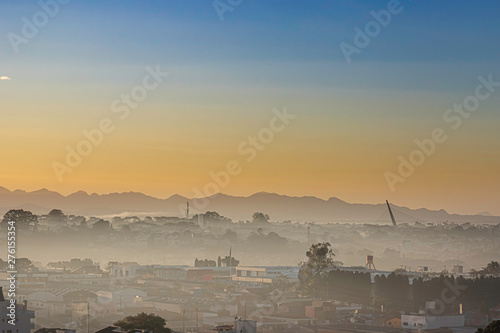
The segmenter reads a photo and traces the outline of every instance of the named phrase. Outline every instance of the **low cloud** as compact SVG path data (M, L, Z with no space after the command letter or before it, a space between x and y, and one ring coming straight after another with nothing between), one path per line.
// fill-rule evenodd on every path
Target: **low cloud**
M0 76L0 80L11 80L11 78L7 76Z

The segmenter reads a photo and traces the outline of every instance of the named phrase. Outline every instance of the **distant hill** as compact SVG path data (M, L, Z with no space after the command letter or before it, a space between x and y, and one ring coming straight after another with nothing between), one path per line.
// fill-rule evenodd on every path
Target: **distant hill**
M91 216L131 215L174 216L183 216L186 202L190 202L191 213L204 212L208 210L217 212L234 220L249 220L254 212L259 211L270 215L273 221L282 221L286 220L320 222L375 222L391 224L385 204L352 204L333 197L327 200L311 196L297 197L261 192L245 197L218 194L207 198L191 199L178 195L174 195L166 199L161 199L136 192L101 194L91 194L81 191L65 196L53 191L43 189L31 192L20 190L11 191L0 186L0 215L11 209L26 209L38 214L47 214L50 210L55 208L63 210L67 214ZM449 214L444 210L412 209L392 205L396 219L400 222L439 222L446 221L480 223L500 223L500 217L483 214L479 215L465 215Z

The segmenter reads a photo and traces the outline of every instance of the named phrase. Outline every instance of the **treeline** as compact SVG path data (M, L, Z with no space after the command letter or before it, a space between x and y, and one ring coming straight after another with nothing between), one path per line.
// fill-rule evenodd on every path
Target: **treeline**
M235 267L239 265L240 261L231 256L227 256L223 258L219 256L217 260L217 262L214 260L207 259L201 260L195 259L194 266L197 267Z
M334 270L329 272L325 279L318 281L317 289L329 298L352 303L356 303L394 310L417 311L425 308L426 302L433 302L432 314L457 314L461 303L463 311L478 309L483 313L487 313L489 309L500 304L500 277L481 277L473 279L466 279L462 277L446 276L441 276L430 279L416 278L410 283L409 276L402 274L392 273L387 276L383 275L374 276L373 284L370 273L361 273L349 271Z
M61 209L52 209L48 214L42 215L37 215L22 209L10 209L4 216L0 224L3 228L7 228L7 222L12 221L16 222L16 227L25 230L37 231L40 224L47 224L55 228L72 226L84 229L102 228L103 227L112 229L117 227L120 228L125 225L140 224L146 225L148 224L155 225L184 223L185 224L197 224L199 220L199 216L203 216L203 224L216 225L233 224L232 220L213 211L208 211L203 214L196 214L189 218L159 216L153 217L147 216L142 219L136 216L121 217L115 216L108 221L95 217L91 217L87 218L83 216L71 215L66 215ZM263 225L270 224L269 219L269 215L259 212L255 212L252 217L252 221L245 221L254 225ZM233 235L226 235L230 237Z

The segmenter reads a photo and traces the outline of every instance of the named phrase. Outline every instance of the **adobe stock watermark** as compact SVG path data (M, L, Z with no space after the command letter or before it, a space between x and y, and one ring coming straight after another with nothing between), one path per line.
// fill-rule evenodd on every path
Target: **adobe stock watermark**
M244 1L242 0L213 0L212 4L221 22L225 21L224 20L224 14L229 11L229 12L233 12L235 8L239 6Z
M140 103L148 97L149 93L157 89L164 80L170 73L161 71L160 64L154 68L147 66L145 69L147 73L144 77L141 84L134 86L128 94L123 94L111 103L110 109L114 116L119 118L114 120L109 117L105 117L100 120L95 128L89 130L85 129L81 132L83 137L75 146L66 145L66 156L63 162L55 161L52 162L52 168L59 182L63 181L63 177L66 173L70 173L83 162L83 158L88 156L93 152L94 148L99 146L103 142L105 135L109 135L115 130L117 121L122 121L128 118L132 110L138 109Z
M375 38L380 35L382 28L386 28L391 22L393 16L399 14L403 11L404 7L401 5L400 0L390 0L387 4L386 8L379 11L371 11L370 14L374 19L366 23L363 30L357 26L353 29L355 33L353 40L353 45L343 41L339 46L344 56L347 63L351 64L353 54L360 54L362 50L369 46L373 38Z
M396 172L385 171L384 176L391 191L394 192L396 184L405 182L407 178L414 174L416 167L421 166L430 156L434 154L439 144L445 143L448 139L447 131L441 127L437 127L430 132L430 136L421 140L417 139L414 142L417 147L409 153L408 158L398 155L399 165ZM480 108L481 102L487 101L500 85L500 82L494 81L491 73L486 78L482 76L478 77L479 84L475 87L474 94L469 95L459 104L455 103L452 108L446 110L443 114L442 119L454 131L458 130L462 125L464 120L469 118L475 112Z
M40 10L34 13L30 19L26 17L21 17L22 25L20 34L18 34L11 32L6 35L9 40L13 50L17 54L20 52L19 47L24 44L28 44L30 40L36 37L39 33L40 29L44 28L49 22L53 18L60 12L60 7L69 3L72 0L40 0L38 3Z
M193 198L191 201L194 208L200 211L206 208L209 203L209 197L218 193L229 185L232 178L239 175L243 170L243 165L250 163L255 160L259 152L263 151L266 147L274 141L276 134L284 131L291 122L298 115L288 113L285 106L281 111L276 108L272 110L273 116L269 121L268 126L262 128L254 135L250 135L238 145L237 150L238 155L245 158L241 162L236 159L227 161L224 169L217 172L211 171L208 174L212 181L207 182L201 190L197 188L193 188ZM180 204L179 210L184 213L184 206Z
M426 319L430 322L433 322L446 311L446 306L452 304L458 300L465 290L467 290L467 286L459 284L458 278L453 279L453 284L448 278L444 278L443 282L445 286L441 291L439 299L433 299L434 306L429 309L432 316L430 316Z

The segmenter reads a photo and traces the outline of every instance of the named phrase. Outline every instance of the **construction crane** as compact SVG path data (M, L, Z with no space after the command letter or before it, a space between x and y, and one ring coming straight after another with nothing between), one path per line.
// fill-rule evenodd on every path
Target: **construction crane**
M392 222L394 227L397 227L397 224L392 211L388 201L386 199L386 202L390 215Z

